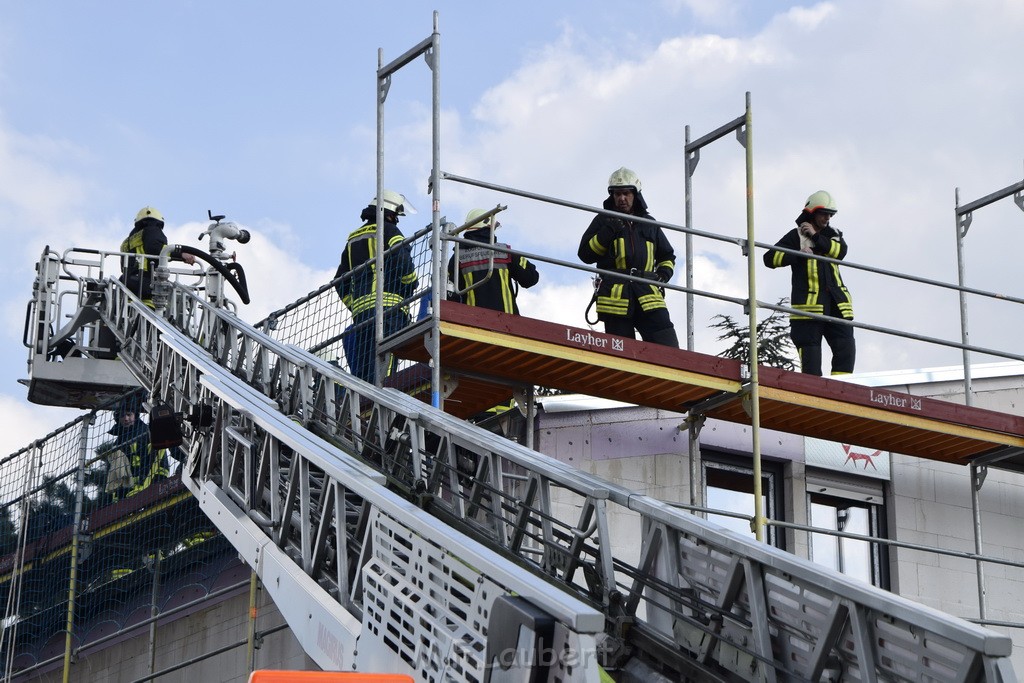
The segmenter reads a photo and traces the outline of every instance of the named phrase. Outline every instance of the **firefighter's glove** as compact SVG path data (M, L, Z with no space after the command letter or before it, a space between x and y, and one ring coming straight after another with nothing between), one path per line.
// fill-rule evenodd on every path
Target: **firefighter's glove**
M664 268L659 268L654 274L654 278L657 282L662 283L667 282L670 278L671 272ZM666 291L664 287L658 287L658 289L663 299L664 299Z
M608 249L616 238L620 237L624 228L624 223L619 219L612 219L605 222L598 230L596 234L599 243Z

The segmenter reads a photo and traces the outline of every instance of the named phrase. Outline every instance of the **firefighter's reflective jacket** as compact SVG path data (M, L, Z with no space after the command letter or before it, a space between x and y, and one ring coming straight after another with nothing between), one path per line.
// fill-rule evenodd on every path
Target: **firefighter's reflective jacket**
M392 250L383 257L385 277L383 299L384 308L394 308L414 293L417 277L409 246L404 244L396 249L391 248L402 243L404 237L395 224L384 222L384 238L387 249ZM352 277L343 279L334 286L339 296L354 316L372 310L375 305L375 293L377 273L377 263L358 270ZM334 278L348 274L374 258L378 254L377 239L377 226L375 222L369 222L350 234Z
M653 283L624 280L611 276L603 276L595 301L599 320L614 316L633 316L633 306L639 306L644 312L667 307L660 283L669 281L673 275L675 264L674 250L660 226L631 221L601 214L595 217L581 239L577 255L585 263L594 263L598 268L645 278ZM614 201L610 198L603 203L606 209L615 210ZM652 218L645 210L638 207L642 218Z
M120 246L120 251L137 255L133 257L126 257L122 267L121 281L134 293L150 305L152 293L152 271L156 264L154 260L145 256L157 257L167 243L162 222L154 219L144 219L135 225L132 231Z
M466 232L465 239L480 243L480 247L461 244L458 251L458 267L456 272L455 255L449 261L448 268L449 278L456 285L458 294L451 297L466 304L519 315L517 292L519 286L530 288L539 281L539 274L535 265L523 256L513 253L488 249L485 245L490 244L491 234L490 227ZM508 244L494 242L496 246L506 250L510 249Z
M834 309L843 318L852 320L854 316L851 295L843 281L838 264L825 262L799 255L769 249L763 256L764 263L770 268L791 267L791 304L794 309L816 314L832 314L832 305L826 310L826 304L834 304ZM826 227L810 238L812 253L838 260L844 259L848 249L841 232L831 227ZM800 251L801 247L800 232L795 228L783 236L774 246ZM791 314L792 319L806 319L806 316Z
M156 480L168 478L169 472L168 450L161 449L154 452L150 443L148 427L144 422L138 421L130 428L124 429L117 425L109 431L115 436L116 441L111 447L111 452L120 452L127 461L131 476L122 479L123 485L111 491L115 499L134 495L147 488Z

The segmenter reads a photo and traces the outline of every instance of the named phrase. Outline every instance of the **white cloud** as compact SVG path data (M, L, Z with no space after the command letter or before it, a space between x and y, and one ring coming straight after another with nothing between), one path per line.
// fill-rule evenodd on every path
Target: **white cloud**
M811 7L793 7L782 16L794 26L807 33L820 29L829 19L835 15L837 8L833 3L825 2Z
M593 292L593 287L587 282L569 285L558 285L546 284L543 279L533 289L520 289L517 301L523 315L538 319L561 323L578 327L589 327L585 321L585 313ZM591 320L597 315L590 311Z
M57 428L77 418L81 414L78 410L44 407L26 403L22 396L14 396L4 393L0 397L0 411L4 416L4 429L0 431L0 458L18 451Z
M76 218L93 189L89 182L76 173L75 165L89 154L73 143L40 136L29 136L16 133L0 118L0 221L7 244L20 247L31 245L37 256L40 250L36 246L55 238L66 238L81 226L81 221Z
M688 10L697 20L710 25L722 25L734 22L741 10L737 3L730 0L662 0L662 4L672 13L677 13Z
M251 236L249 242L225 241L225 247L229 254L235 254L245 274L250 304L239 304L239 317L251 323L259 322L268 314L320 287L334 277L334 271L313 269L299 261L287 247L298 238L290 226L264 221L258 227L238 226L249 231ZM184 244L205 250L209 248L206 238L200 241L197 237L207 229L209 223L191 223L180 226L168 227L165 231L170 243ZM239 296L230 286L226 286L228 297L239 302Z

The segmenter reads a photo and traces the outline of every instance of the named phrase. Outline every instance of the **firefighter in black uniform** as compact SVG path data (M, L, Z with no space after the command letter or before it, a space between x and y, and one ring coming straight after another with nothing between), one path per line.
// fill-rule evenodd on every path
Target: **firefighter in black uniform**
M495 230L501 226L493 215L478 223L476 227L465 232L464 238L480 244L480 247L464 244L459 245L457 269L455 255L449 260L448 273L450 281L458 288L451 298L471 306L476 306L518 315L517 295L519 286L530 288L539 281L539 274L535 265L521 255L491 250L483 246L493 244L504 249L510 249L509 245L495 242ZM473 209L466 215L466 224L486 213L483 209Z
M350 373L366 381L375 383L375 315L378 262L359 269L378 255L376 214L377 202L375 197L360 214L364 224L349 235L334 279L341 278L335 285L337 293L352 314L352 324L344 334L342 339ZM382 193L385 250L401 245L384 255L382 270L385 279L383 283L384 337L394 334L409 324L408 306L401 303L415 292L417 277L411 251L397 225L400 216L415 212L401 193L385 189ZM389 375L395 365L392 357L384 371L383 376Z
M131 231L119 247L121 252L136 255L123 259L121 281L149 307L153 309L152 294L152 273L157 264L156 259L168 242L163 230L164 226L164 218L158 210L150 206L145 206L137 214ZM191 254L181 254L181 260L190 265L195 263L195 257Z
M839 265L771 249L764 254L764 263L770 268L790 266L792 273L791 308L833 318L853 320L852 298L841 276ZM853 326L791 314L791 338L799 353L802 372L820 376L822 372L821 342L824 337L832 352L832 376L853 373L856 352ZM835 201L828 192L821 190L810 195L803 210L796 220L797 227L791 230L777 242L776 246L840 260L845 258L848 248L841 232L830 225L830 220L837 212Z
M635 339L635 329L645 341L678 347L678 339L667 308L661 283L669 282L674 272L675 258L673 249L661 227L647 223L640 223L624 218L601 214L595 217L581 239L577 255L585 263L595 263L599 269L645 278L651 282L629 281L604 274L595 295L598 319L604 322L605 332ZM640 181L635 172L627 168L621 168L612 173L608 182L608 197L602 205L606 209L650 219Z
M153 449L150 440L149 426L141 419L143 396L136 394L121 401L113 410L115 425L107 432L114 437L114 442L105 449L110 451L108 457L112 476L115 469L119 469L120 480L115 488L108 480L108 490L115 500L136 495L158 480L165 479L169 476L169 464L167 449ZM123 458L123 469L114 466L113 458L116 454ZM180 453L174 452L175 459L181 460Z

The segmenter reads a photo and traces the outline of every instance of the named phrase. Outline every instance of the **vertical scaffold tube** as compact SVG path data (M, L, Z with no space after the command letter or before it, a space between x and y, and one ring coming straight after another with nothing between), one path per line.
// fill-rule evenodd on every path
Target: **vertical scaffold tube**
M79 450L79 463L76 476L75 508L73 522L73 531L69 578L65 644L62 679L64 683L68 683L70 671L73 641L74 610L77 591L77 571L82 520L89 429L95 417L95 413L91 413L82 421Z
M440 43L438 11L433 14L434 28L431 38L432 43L431 47L430 64L432 76L432 159L431 182L433 195L432 202L432 231L431 238L432 260L431 289L432 315L432 331L429 350L432 361L431 376L431 406L443 409L441 392L442 372L440 357L440 338L439 321L441 294L443 290L444 266L442 247L443 243L440 237L440 203L441 199L440 178Z
M686 322L687 350L694 351L694 317L693 272L693 257L692 236L691 232L685 232L685 280L687 289L686 296ZM692 229L692 176L696 159L694 155L693 159L694 163L691 163L690 140L690 126L686 125L684 136L684 149L685 183L684 187L685 203L685 226L688 230Z
M753 167L751 94L747 92L746 97L744 133L742 139L745 148L746 174L747 255L748 259L748 306L749 346L749 393L752 440L754 510L754 533L758 541L764 541L765 521L762 498L762 485L759 413L757 317L758 311L756 293L756 264L753 198Z

